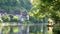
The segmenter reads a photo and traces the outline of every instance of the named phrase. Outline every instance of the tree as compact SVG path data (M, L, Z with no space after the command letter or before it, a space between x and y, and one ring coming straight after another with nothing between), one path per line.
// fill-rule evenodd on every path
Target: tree
M60 13L60 0L33 0L32 4L33 4L33 7L31 8L31 11L33 11L34 12L35 11L35 12L37 12L36 10L39 10L37 14L35 14L33 13L35 17L35 18L41 18L41 14L43 16L46 17L46 16L56 21L56 22L60 22L60 14L59 13ZM37 16L40 16L40 17L37 17ZM34 10L34 11L33 10ZM43 17L42 18L43 18Z
M12 10L30 10L31 6L32 6L30 2L28 1L30 0L0 0L0 9L2 9L7 10L4 12L8 12Z

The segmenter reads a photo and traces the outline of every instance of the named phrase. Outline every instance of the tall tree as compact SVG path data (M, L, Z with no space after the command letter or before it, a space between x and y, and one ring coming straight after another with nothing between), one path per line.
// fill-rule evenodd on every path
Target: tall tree
M51 18L57 22L60 22L60 13L59 15L60 11L60 0L33 0L31 3L33 4L33 8L32 6L31 11L33 11L34 17L35 15L35 18L40 18L42 14L43 18L44 17L46 16L50 18ZM37 12L36 10L39 10L38 13ZM34 14L34 13L36 13L38 14ZM37 17L38 16L40 17Z

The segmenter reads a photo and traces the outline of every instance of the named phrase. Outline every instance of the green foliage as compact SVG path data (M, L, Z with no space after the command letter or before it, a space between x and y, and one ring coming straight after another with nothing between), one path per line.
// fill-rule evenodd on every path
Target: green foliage
M34 18L36 18L36 19L40 19L41 15L45 17L42 17L43 18L46 17L46 16L56 21L56 22L59 21L60 22L60 14L59 13L60 13L60 1L59 0L33 0L33 1L36 1L36 2L32 2L33 5L33 7L31 8L31 11L34 11L37 12L36 10L38 10L39 9L39 12L37 14L32 13L34 14ZM39 2L37 2L37 1L39 1ZM36 3L38 3L37 5ZM34 4L33 4L34 3ZM44 16L45 15L45 16Z
M32 6L30 2L28 1L30 0L0 0L0 8L6 10L6 12L9 12L11 10L17 10L15 9L22 10L26 10L24 9L29 10L30 10L31 6Z
M5 22L10 21L10 18L7 14L2 16L2 20Z
M7 15L3 15L1 19L2 19L1 22L3 19L3 22L18 22L18 17L17 16L9 15L5 14Z
M60 27L55 27L57 28L53 28L53 33L55 34L59 34L60 30Z
M3 21L0 17L0 22L4 22Z
M17 22L18 21L18 17L17 16L13 16L12 20L13 22Z

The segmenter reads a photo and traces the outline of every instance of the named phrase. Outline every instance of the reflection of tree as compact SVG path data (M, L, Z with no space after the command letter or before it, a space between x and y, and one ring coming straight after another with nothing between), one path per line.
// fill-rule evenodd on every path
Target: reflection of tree
M10 29L10 27L8 26L4 26L2 29L2 33L5 34L9 33Z
M10 32L8 33L13 34L13 26L10 25Z

